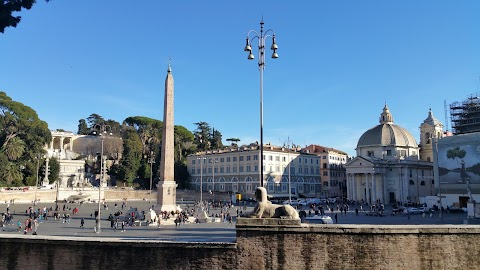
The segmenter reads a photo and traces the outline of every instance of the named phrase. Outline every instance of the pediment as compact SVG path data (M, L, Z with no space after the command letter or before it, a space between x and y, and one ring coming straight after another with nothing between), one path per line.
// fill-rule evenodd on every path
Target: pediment
M360 157L355 157L355 158L346 164L345 167L370 167L374 166L374 163L364 158Z

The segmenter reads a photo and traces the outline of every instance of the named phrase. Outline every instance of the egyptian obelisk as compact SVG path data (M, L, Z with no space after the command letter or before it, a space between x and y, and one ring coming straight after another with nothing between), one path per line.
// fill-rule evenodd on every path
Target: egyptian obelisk
M168 211L168 212L177 210L176 201L176 189L177 185L174 178L174 81L171 70L170 64L169 63L165 83L164 109L163 122L163 127L161 149L161 156L160 167L158 173L159 181L157 185L157 203L156 210L163 211Z

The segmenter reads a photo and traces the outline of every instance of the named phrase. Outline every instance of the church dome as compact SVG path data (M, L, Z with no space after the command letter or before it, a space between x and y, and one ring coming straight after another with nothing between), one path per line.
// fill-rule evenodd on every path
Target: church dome
M418 144L412 134L405 129L397 125L393 124L393 117L388 108L386 104L385 104L384 108L379 120L380 124L370 129L363 134L358 141L357 148L372 146L390 146L409 147L413 147L418 148Z

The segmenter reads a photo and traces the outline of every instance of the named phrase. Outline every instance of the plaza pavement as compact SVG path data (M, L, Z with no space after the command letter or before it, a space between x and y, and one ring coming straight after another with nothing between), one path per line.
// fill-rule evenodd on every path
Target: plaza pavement
M233 224L223 223L184 224L180 226L170 225L161 225L161 227L143 226L126 227L123 233L120 228L115 231L110 227L110 222L105 219L110 215L122 210L121 206L122 202L118 201L116 209L113 202L108 202L109 208L101 211L102 220L101 224L102 232L98 234L94 233L95 220L90 216L98 208L98 204L91 203L77 204L66 204L69 208L79 207L79 213L73 216L70 210L71 222L68 224L50 217L45 221L41 222L37 231L38 235L49 236L59 236L85 238L96 238L130 240L150 240L172 242L211 242L232 243L236 241L235 223L237 206L228 210L233 217ZM383 217L367 216L365 212L360 212L358 216L351 210L346 215L337 211L331 212L326 212L335 222L334 215L337 214L339 224L377 224L400 225L429 224L464 224L466 217L466 213L454 214L444 214L442 220L437 213L431 217L419 215L401 215L391 216L387 206L387 215ZM19 219L23 226L27 216L25 212L31 204L18 204L10 205L10 212L14 214L14 224L3 227L1 234L21 234L24 232L17 232L16 224ZM130 206L135 207L141 212L143 210L147 211L151 203L144 201L128 201L127 206L123 211L124 214ZM40 203L34 208L55 207L55 203ZM7 204L0 204L0 212L6 212ZM81 217L85 218L84 228L80 228L80 221ZM469 224L479 224L478 220L468 220ZM64 203L59 203L60 214L65 213L62 211ZM220 213L220 209L211 209L210 213ZM247 203L247 211L252 211L252 206ZM241 206L240 210L244 211L245 207ZM185 209L187 205L180 205ZM306 221L312 223L316 221Z

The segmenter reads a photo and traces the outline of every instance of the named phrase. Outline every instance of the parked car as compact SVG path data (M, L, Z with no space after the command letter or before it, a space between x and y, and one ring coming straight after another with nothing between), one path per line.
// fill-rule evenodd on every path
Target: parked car
M331 217L330 216L322 215L324 216L319 215L315 215L312 217L306 217L305 220L307 220L313 223L318 222L316 223L329 224L333 224L333 221Z
M426 208L422 207L419 208L409 207L404 210L405 215L406 214L412 214L410 215L422 214L426 212Z
M398 207L394 207L392 210L392 215L400 214L404 214L406 209L405 207L400 206Z

